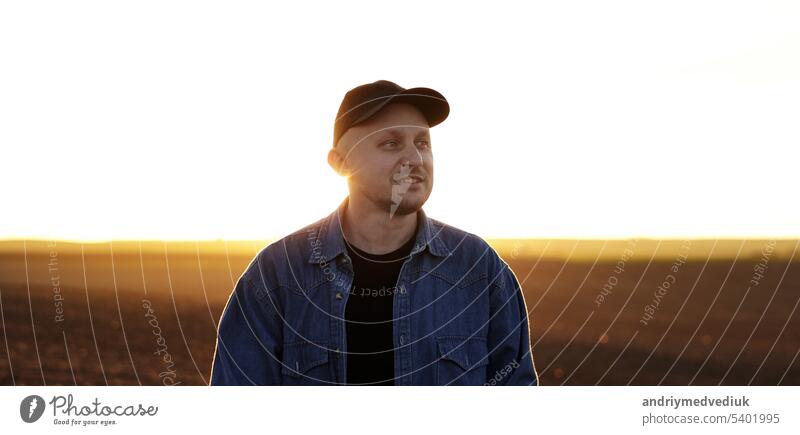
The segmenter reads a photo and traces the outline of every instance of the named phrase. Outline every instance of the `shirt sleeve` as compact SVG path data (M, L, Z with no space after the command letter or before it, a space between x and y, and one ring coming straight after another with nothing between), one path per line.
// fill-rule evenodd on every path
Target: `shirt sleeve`
M538 385L538 378L532 356L529 335L528 313L519 282L511 269L504 261L500 260L501 269L492 285L491 304L491 317L488 336L489 354L489 369L487 373L487 385L522 385L527 386Z
M210 385L281 385L281 367L279 345L282 341L282 331L276 294L268 291L263 279L257 273L254 281L246 271L238 280L224 310L219 323L215 353L211 375Z

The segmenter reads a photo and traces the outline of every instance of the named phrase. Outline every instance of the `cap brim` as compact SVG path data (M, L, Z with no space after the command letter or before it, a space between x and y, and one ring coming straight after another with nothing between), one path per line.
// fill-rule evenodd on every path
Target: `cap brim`
M360 116L352 125L355 125L368 119L374 115L387 105L391 103L401 102L411 104L419 109L425 117L430 127L437 125L445 120L449 114L449 104L442 94L430 88L419 87L405 90L400 92L385 99Z

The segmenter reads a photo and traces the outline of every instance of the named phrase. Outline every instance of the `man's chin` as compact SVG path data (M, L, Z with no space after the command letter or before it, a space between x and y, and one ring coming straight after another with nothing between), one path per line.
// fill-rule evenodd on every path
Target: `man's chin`
M424 197L415 195L408 195L403 197L399 204L391 203L389 209L390 218L394 216L402 216L416 213L421 209L427 200L427 196Z

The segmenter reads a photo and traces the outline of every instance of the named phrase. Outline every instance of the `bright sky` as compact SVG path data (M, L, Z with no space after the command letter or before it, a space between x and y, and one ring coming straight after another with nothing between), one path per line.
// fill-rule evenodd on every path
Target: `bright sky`
M117 239L263 239L280 237L332 212L346 194L346 184L325 163L336 110L347 89L384 78L406 87L429 86L444 94L452 106L448 120L431 130L435 162L435 188L425 210L431 216L485 237L800 237L798 154L800 131L800 3L792 1L541 2L525 4L409 1L381 7L374 2L221 2L133 1L3 2L0 11L0 238Z

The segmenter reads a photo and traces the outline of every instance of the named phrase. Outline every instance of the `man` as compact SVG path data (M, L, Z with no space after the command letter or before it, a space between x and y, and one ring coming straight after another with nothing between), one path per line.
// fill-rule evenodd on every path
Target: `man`
M537 385L538 381L531 354L526 307L519 283L508 266L483 239L427 217L422 208L432 191L434 171L429 129L445 120L450 107L443 95L429 88L405 89L392 82L382 80L354 88L345 95L335 121L333 146L327 160L337 173L347 178L349 195L332 214L262 249L239 279L221 317L211 380L212 385Z

